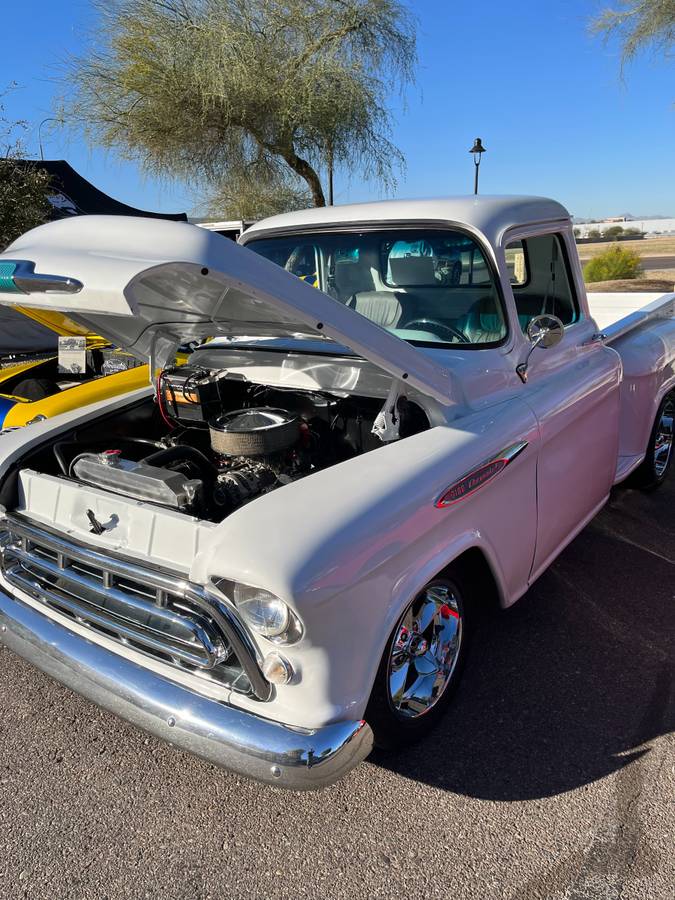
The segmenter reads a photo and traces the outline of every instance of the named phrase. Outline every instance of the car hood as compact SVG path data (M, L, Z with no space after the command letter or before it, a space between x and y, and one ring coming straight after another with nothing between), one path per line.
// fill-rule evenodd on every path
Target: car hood
M59 336L83 336L87 338L88 345L107 344L106 339L92 331L82 324L76 322L64 313L55 311L21 307L17 305L16 310Z
M113 216L81 216L49 223L25 234L0 255L0 303L67 314L69 319L156 366L165 366L181 343L212 336L239 338L243 336L290 337L309 336L325 342L327 353L335 343L346 347L407 384L447 405L451 400L451 377L449 371L418 349L257 254L218 235L185 223Z

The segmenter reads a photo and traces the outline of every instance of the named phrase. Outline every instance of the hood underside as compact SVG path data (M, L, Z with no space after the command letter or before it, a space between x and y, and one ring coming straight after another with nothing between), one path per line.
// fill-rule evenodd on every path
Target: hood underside
M16 310L59 336L70 337L75 336L86 337L90 345L105 344L108 342L104 338L93 332L83 324L76 322L64 313L50 310L34 309L27 309L17 305Z
M447 405L451 399L451 374L423 352L250 250L203 229L183 223L110 216L83 216L42 225L18 239L0 257L0 304L64 313L76 326L101 335L155 367L167 364L178 346L189 341L213 336L290 338L309 336L321 340L328 353L335 342L352 350L401 381Z

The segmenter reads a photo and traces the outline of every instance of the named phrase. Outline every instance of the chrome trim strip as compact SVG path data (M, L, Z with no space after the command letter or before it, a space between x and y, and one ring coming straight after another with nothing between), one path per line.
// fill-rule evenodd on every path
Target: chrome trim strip
M42 274L35 272L35 262L27 260L19 260L3 259L3 263L12 264L16 267L10 277L18 291L25 294L38 293L65 293L70 294L77 293L83 289L83 283L76 279L66 276Z
M106 555L70 536L66 539L47 526L37 527L19 513L12 513L0 518L0 527L43 545L56 553L61 553L84 564L107 570L116 576L148 584L157 589L165 590L192 603L212 618L225 636L249 680L254 695L264 702L272 697L272 687L261 671L262 660L261 655L234 607L225 602L227 598L215 594L201 586L192 584L179 574L173 574L154 565L142 566L121 556Z
M435 502L435 507L441 510L465 499L488 483L525 450L529 443L525 440L520 440L510 445L473 468L443 490ZM451 492L455 492L457 496L447 497Z
M297 729L265 719L227 704L206 698L85 639L0 590L0 639L8 648L69 688L136 726L187 751L241 775L282 787L299 790L317 789L331 784L342 777L369 754L373 742L372 730L364 721L343 721L314 730Z

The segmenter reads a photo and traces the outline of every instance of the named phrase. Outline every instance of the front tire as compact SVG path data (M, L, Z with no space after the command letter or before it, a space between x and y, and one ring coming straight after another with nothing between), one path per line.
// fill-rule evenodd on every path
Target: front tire
M664 399L660 405L651 434L645 458L633 474L631 481L634 486L650 492L661 486L667 477L673 459L673 425L675 414L675 392L671 392Z
M389 749L405 746L423 738L434 728L447 709L461 676L468 646L468 621L464 590L457 573L450 573L449 577L433 579L408 605L388 639L380 664L365 716L373 731L376 746Z

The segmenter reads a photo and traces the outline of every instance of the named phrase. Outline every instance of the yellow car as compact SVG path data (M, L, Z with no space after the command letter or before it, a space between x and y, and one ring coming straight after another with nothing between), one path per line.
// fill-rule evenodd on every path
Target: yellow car
M86 370L81 375L59 372L59 361L57 356L24 362L0 370L0 429L18 427L149 385L149 369L127 353L111 348L104 338L89 333L63 313L21 309L20 311L61 336L86 338Z

